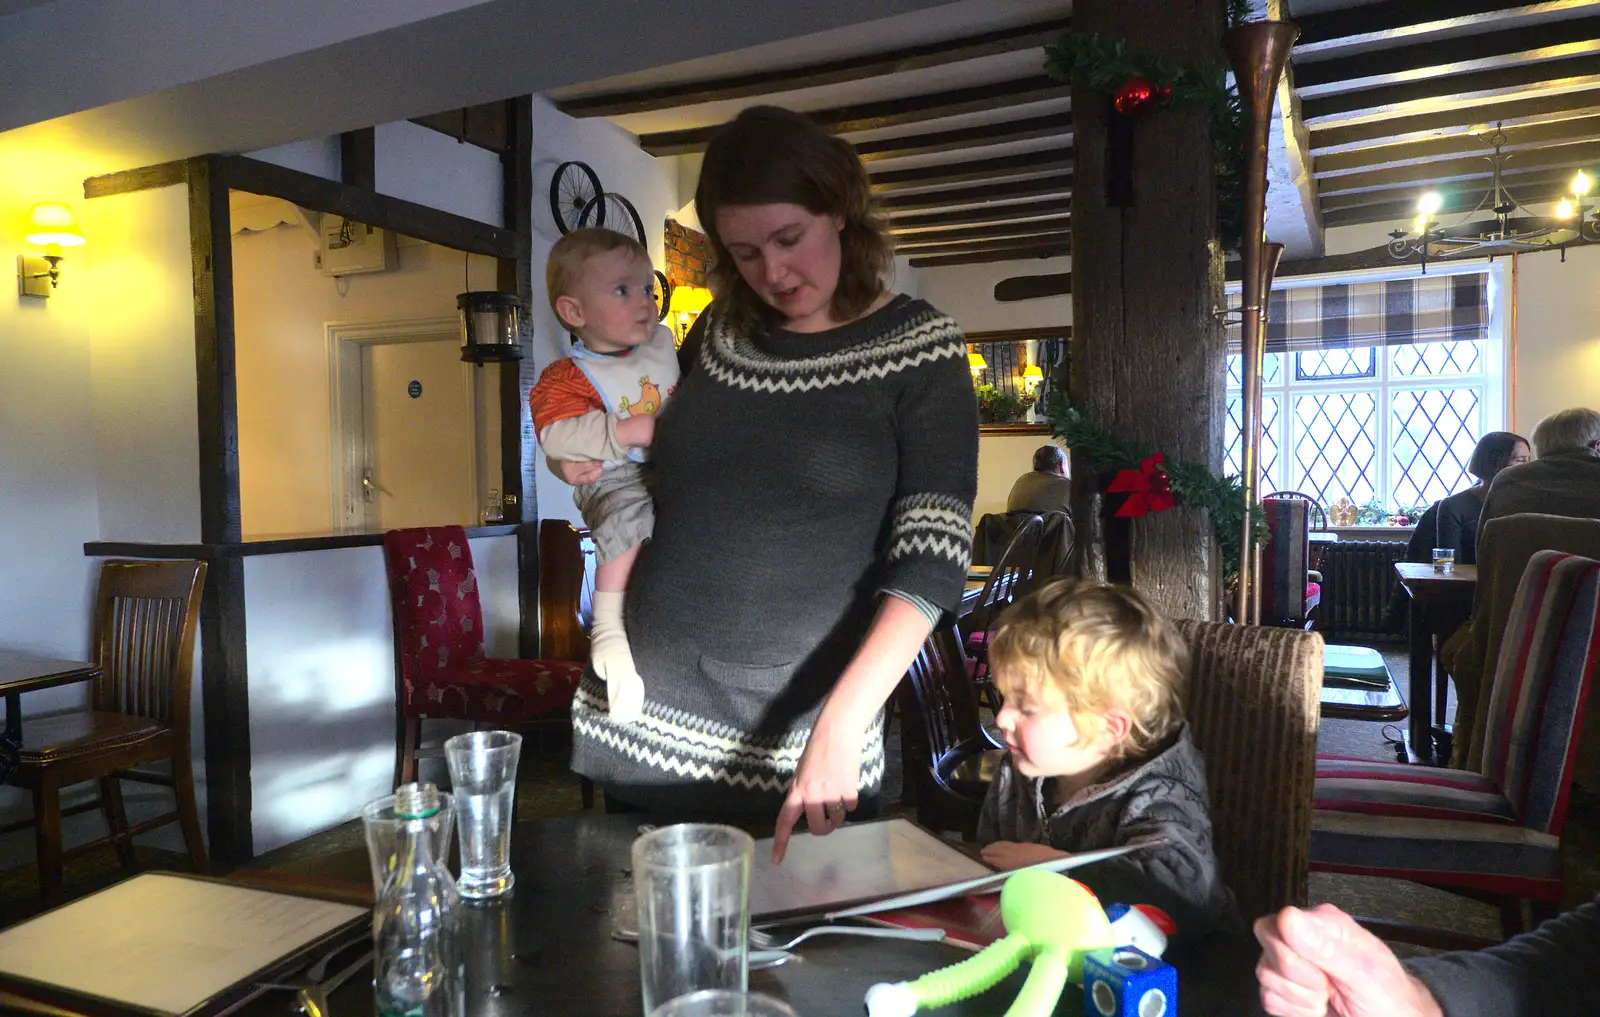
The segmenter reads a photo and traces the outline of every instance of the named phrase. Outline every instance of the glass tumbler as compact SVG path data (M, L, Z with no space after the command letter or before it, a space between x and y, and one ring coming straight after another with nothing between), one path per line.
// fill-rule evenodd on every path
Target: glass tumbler
M508 893L515 884L509 861L509 853L516 775L522 740L521 736L507 731L484 731L456 735L443 743L459 818L461 870L457 884L460 895L467 899L489 899Z
M1432 559L1434 570L1441 573L1452 574L1455 561L1455 552L1453 548L1432 548Z
M362 816L375 898L381 898L383 889L396 863L402 834L408 821L396 817L394 806L398 794L422 785L410 784L397 789L397 793L379 798L363 807ZM433 857L447 863L454 826L453 800L450 794L440 793L441 809L424 821L430 834Z
M742 994L747 988L748 889L754 846L751 836L732 827L709 824L680 824L651 831L635 840L632 849L633 875L637 903L641 986L644 1015L650 1016L664 1003L700 990L729 990Z
M796 1012L783 1001L761 993L752 993L724 990L705 990L679 997L658 1007L650 1017L797 1017Z

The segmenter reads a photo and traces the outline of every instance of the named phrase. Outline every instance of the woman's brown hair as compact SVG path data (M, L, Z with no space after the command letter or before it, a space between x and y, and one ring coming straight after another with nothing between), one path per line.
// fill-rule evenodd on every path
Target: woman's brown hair
M749 107L715 133L707 146L696 193L696 211L712 245L713 259L707 276L720 314L735 327L754 327L773 313L744 280L718 233L715 216L723 205L797 204L816 214L842 217L840 275L831 303L831 315L842 323L859 317L881 295L892 261L892 247L883 218L873 202L868 176L852 145L828 134L803 115L777 106Z

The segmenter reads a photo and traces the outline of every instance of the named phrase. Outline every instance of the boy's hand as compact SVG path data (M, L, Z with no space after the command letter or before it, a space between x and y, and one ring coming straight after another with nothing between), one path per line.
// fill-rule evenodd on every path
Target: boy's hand
M983 861L1000 870L1011 870L1066 856L1067 852L1060 851L1041 844L1005 841L997 841L982 847L980 853Z
M655 418L653 414L642 414L637 416L629 416L618 421L616 431L618 442L631 447L648 447L652 444L655 425Z

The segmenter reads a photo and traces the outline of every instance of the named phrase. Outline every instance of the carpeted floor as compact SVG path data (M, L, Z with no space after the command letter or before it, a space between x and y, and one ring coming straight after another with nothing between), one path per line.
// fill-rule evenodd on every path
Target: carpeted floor
M1330 902L1355 915L1452 930L1487 938L1499 937L1499 914L1493 907L1401 881L1313 874L1310 883L1313 903ZM566 770L564 747L553 745L525 757L520 769L516 812L523 817L555 817L582 810L578 781ZM1565 834L1567 907L1594 899L1600 892L1600 800L1578 792L1574 797ZM360 821L353 821L258 857L253 866L312 870L320 857L364 849ZM1325 720L1319 738L1320 752L1392 761L1398 727L1351 721ZM40 911L35 870L31 865L0 873L0 928ZM65 896L69 899L102 888L124 877L109 847L70 862L65 873ZM897 731L890 729L884 802L900 802L902 781ZM140 864L150 868L185 869L183 857L141 847ZM1395 644L1380 647L1402 691L1408 674L1405 648Z

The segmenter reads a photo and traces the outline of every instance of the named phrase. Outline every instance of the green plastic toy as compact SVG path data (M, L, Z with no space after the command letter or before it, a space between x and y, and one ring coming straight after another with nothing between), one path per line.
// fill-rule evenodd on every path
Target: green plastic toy
M1087 888L1065 875L1024 869L1007 879L1001 892L1001 912L1007 935L971 958L908 982L876 984L866 994L867 1017L911 1017L919 1010L940 1007L982 993L1002 981L1027 960L1032 966L1025 984L1004 1017L1049 1017L1068 981L1081 983L1084 953L1115 946L1115 936L1101 904Z

